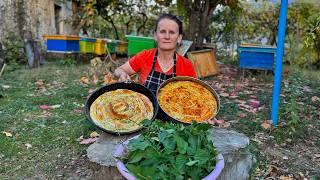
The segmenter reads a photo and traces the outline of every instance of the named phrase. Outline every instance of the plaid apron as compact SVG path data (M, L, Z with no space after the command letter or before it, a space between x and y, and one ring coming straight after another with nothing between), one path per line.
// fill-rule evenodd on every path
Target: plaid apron
M158 88L162 82L166 81L166 80L176 76L176 55L175 53L174 58L173 73L169 75L154 70L155 65L157 60L158 52L157 50L154 57L154 59L153 64L150 72L149 73L145 82L144 84L145 88L146 86L155 96L158 89Z

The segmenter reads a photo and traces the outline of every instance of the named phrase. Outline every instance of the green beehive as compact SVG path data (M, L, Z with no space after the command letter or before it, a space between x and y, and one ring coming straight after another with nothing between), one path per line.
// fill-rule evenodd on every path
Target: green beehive
M142 50L155 48L156 46L156 44L153 37L146 37L136 36L126 35L126 37L128 40L128 56L131 56L136 54L142 51Z
M108 42L107 40L107 45L108 49L111 54L115 54L116 52L117 41L115 40L109 40Z

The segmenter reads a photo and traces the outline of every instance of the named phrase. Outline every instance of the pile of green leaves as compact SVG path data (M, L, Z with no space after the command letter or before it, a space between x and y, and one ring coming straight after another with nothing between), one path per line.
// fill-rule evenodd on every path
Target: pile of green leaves
M173 179L177 180L188 179L190 178L194 180L200 179L208 175L214 169L216 162L217 151L213 144L209 129L212 127L208 124L200 124L195 122L188 126L184 126L183 124L166 123L159 121L155 121L152 123L149 122L144 132L137 138L130 141L127 146L128 152L126 156L122 159L128 169L133 175L139 179Z

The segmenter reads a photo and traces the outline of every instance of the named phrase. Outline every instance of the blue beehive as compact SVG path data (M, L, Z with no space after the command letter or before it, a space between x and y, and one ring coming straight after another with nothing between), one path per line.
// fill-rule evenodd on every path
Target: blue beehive
M54 35L48 35L43 37L47 40L47 51L50 52L79 52L79 43L80 37L76 36L55 35Z
M240 68L253 69L269 70L273 70L275 56L276 52L276 48L271 46L248 45L240 45L238 49L240 54Z

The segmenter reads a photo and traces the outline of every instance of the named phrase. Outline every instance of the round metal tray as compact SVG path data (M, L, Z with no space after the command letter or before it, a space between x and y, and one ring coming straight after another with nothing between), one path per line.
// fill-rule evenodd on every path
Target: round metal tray
M177 76L179 77L174 77L169 79L162 83L158 89L156 95L158 101L158 94L161 88L165 86L169 83L177 81L191 81L201 85L210 91L215 98L217 102L217 108L216 112L213 116L208 119L210 119L214 118L218 113L220 109L220 98L216 91L209 85L203 81L192 77L184 76ZM159 102L158 103L159 107L159 111L158 114L159 118L167 120L165 119L168 119L174 121L178 121L178 122L186 124L191 124L189 123L183 122L179 120L172 117L164 111L163 110Z

